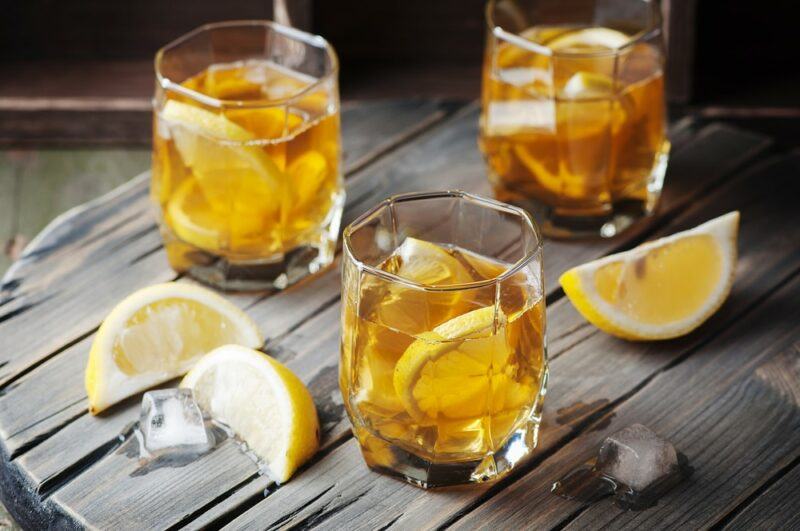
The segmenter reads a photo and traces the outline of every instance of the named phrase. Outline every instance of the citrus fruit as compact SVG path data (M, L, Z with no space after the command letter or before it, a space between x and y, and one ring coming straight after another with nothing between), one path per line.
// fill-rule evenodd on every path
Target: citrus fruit
M254 322L232 303L210 290L188 283L173 282L155 285L136 291L117 305L102 323L93 341L85 374L85 382L90 412L95 414L131 395L185 373L202 355L223 344L235 343L258 348L263 342L263 338Z
M729 294L733 280L737 258L738 212L731 212L689 230L645 244L626 252L615 254L574 268L561 275L560 282L567 296L582 315L600 329L619 337L636 340L667 339L687 334L699 326L720 307Z
M406 350L395 366L393 381L395 390L406 411L420 423L425 424L441 419L473 419L496 412L514 402L514 381L505 371L511 351L507 344L505 318L495 307L490 306L471 311L456 317L419 336ZM524 401L529 395L523 394L520 398Z
M224 345L205 355L182 380L181 387L191 388L200 407L214 418L228 425L268 467L274 479L280 483L287 481L296 470L315 453L319 445L319 422L312 397L302 381L286 367L263 353L238 345Z

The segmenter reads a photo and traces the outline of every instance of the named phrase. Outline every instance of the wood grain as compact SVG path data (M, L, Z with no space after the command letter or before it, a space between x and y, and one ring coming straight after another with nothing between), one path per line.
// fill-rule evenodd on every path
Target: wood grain
M150 212L146 176L140 178L108 199L66 215L27 249L22 258L5 274L2 294L3 300L14 299L13 304L0 310L0 387L19 374L45 359L60 347L78 339L92 330L122 297L142 286L174 278L174 274L167 266L164 253L158 250L160 238ZM346 168L362 168L374 157L445 116L447 105L435 102L394 102L384 106L374 103L350 106L343 111L344 130L343 141L347 153ZM43 333L33 333L57 311L60 317ZM375 128L369 129L368 123L375 123ZM347 124L352 124L352 135ZM65 277L69 282L59 283Z
M13 383L0 403L25 410L3 416L0 407L0 430L7 421L15 454L14 470L46 495L45 509L69 516L77 505L88 516L84 523L101 526L118 524L114 517L86 507L82 498L101 472L104 480L118 484L118 493L141 492L151 475L134 476L139 464L132 459L121 460L117 436L138 411L137 400L126 401L100 419L79 414L85 400L76 394L77 401L64 409L66 402L56 401L56 409L40 400L26 408L25 396L49 386L81 387L83 361L89 338L49 359ZM269 352L287 364L312 387L325 431L325 443L333 448L349 435L335 378L338 346L338 273L333 269L274 297L239 300L270 333ZM480 160L475 158L474 109L466 109L428 131L411 133L414 141L388 153L351 177L348 216L371 205L370 194L379 196L400 189L426 189L433 177L443 176L444 182L475 190L485 186ZM725 127L714 126L684 135L687 148L676 149L659 223L600 247L586 246L583 253L568 254L547 264L551 288L559 269L635 242L722 183L728 189L727 174L768 147L766 138ZM183 491L182 483L161 476L143 505L125 515L151 523L158 514L158 526L224 522L257 501L266 483L242 463L222 460L212 473L221 488L208 494L180 496L181 509L171 511L150 506L159 503L159 493ZM603 363L591 329L584 326L569 305L561 301L549 307L550 322L564 332L553 340L554 361L567 366L584 357L596 364ZM582 397L595 398L552 432L566 436L603 406L598 389L586 383L575 392ZM363 464L351 440L314 464L302 475L253 508L291 493L280 494L306 475L346 451L352 471L364 476ZM628 389L662 367L666 356L649 362L646 356L630 356L642 360L643 372L626 373L623 366L618 371ZM205 468L184 466L185 476L204 473ZM697 211L687 222L682 216L670 229L698 218ZM452 501L460 511L464 501L454 496ZM34 419L28 427L18 420L24 417ZM215 460L209 458L202 467L215 467ZM421 503L418 515L432 512ZM359 502L341 512L353 511L365 501ZM369 179L378 184L376 192L369 185ZM450 130L467 127L467 134ZM562 243L553 248L572 248ZM302 492L292 502L303 500ZM561 403L566 409L575 403ZM717 162L708 161L709 153Z
M772 485L724 526L725 530L742 530L795 529L800 525L800 498L797 494L798 485L800 485L800 467L796 465Z
M621 341L601 333L594 333L587 339L562 353L556 353L551 364L552 385L545 403L545 419L539 452L546 455L574 433L588 418L630 393L724 328L731 325L763 292L777 285L796 270L800 249L800 230L787 235L782 228L795 217L790 196L779 193L794 189L793 176L798 168L798 159L774 161L721 188L710 201L697 204L664 231L683 229L735 208L741 208L744 220L741 231L742 259L734 297L711 321L696 333L678 341L640 344ZM489 487L480 487L464 491L423 492L415 488L370 472L364 466L355 441L349 441L335 451L335 458L323 460L231 523L232 528L244 527L263 520L276 521L288 515L285 524L299 524L309 515L331 513L326 526L337 527L356 517L366 527L379 527L394 521L399 528L431 528L446 523L466 507L479 501ZM761 186L767 177L777 188ZM548 313L548 318L564 306L558 306ZM372 496L354 496L368 490ZM506 525L499 516L494 525ZM518 496L510 504L520 507ZM326 491L314 500L316 490ZM344 470L348 475L339 479Z
M531 472L457 522L455 528L468 529L475 525L504 525L548 528L567 524L570 529L596 529L606 526L622 529L708 528L739 497L756 487L780 463L799 454L797 443L800 432L800 411L795 397L798 391L797 362L798 330L789 324L800 317L798 306L789 302L800 293L800 281L794 280L741 317L748 323L748 327L734 326L692 354L688 360L659 374L608 416L589 426L580 437L562 448ZM665 496L657 506L646 511L625 513L606 501L591 506L570 522L582 505L550 494L550 484L566 471L592 456L606 435L636 422L642 423L673 442L677 448L686 454L695 470L692 478ZM792 390L789 397L758 377L757 372L774 364L787 368L786 355L794 359L788 366L791 370L775 379L778 386ZM529 504L521 505L518 501L523 492Z
M145 174L109 196L66 214L49 227L29 246L24 257L8 273L3 284L0 326L7 326L0 349L0 366L6 384L0 393L0 434L9 438L0 448L4 456L34 447L65 426L71 429L73 445L55 445L51 454L42 456L45 466L41 475L35 473L37 488L59 483L61 477L58 473L84 464L83 460L94 452L104 453L124 426L108 422L89 423L89 432L73 422L84 418L85 398L81 398L81 371L93 329L110 307L97 309L104 304L98 293L122 275L149 284L159 280L159 273L166 279L175 277L167 268L155 228L139 231L138 239L154 237L153 245L126 261L108 262L109 269L86 270L82 256L93 257L97 262L104 252L113 254L115 247L125 250L129 245L131 220L148 220L147 178ZM347 105L343 111L343 138L347 170L364 168L373 160L442 119L455 107L451 104L431 101L404 101ZM72 288L68 295L97 315L65 324L54 316L64 309L58 306L66 288L59 283L65 273L75 285L84 282L81 289ZM28 317L30 324L19 326L20 320L41 306L41 322L51 322L49 328L34 327L35 319ZM35 333L33 349L26 351L23 332ZM30 402L21 397L28 392L51 398ZM41 516L42 511L29 507L39 495L35 492L28 497L28 509ZM28 426L19 426L20 414L32 413ZM37 391L31 373L45 385ZM150 271L141 267L152 260L158 261ZM29 480L16 477L8 480L27 485ZM53 389L59 390L64 396L53 397ZM77 445L81 450L68 459ZM48 318L47 307L54 312ZM285 296L294 296L288 289ZM48 464L58 471L47 469Z

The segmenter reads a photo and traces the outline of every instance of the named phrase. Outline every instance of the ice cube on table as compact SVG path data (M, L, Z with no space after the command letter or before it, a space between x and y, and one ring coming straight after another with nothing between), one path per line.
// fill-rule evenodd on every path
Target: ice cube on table
M164 389L146 392L143 397L140 415L140 428L142 433L144 450L154 455L173 452L184 453L199 453L208 450L212 445L211 437L206 429L203 417L190 389Z
M613 434L606 438L600 449L596 465L597 471L635 490L640 491L645 489L656 481L672 473L678 465L677 453L672 444L641 424L634 424Z

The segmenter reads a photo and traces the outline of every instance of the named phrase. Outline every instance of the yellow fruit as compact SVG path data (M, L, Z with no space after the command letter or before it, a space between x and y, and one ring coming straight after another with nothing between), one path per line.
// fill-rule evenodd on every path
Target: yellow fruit
M168 224L182 241L203 249L217 253L226 250L236 252L259 246L263 247L271 236L268 220L266 213L247 209L233 204L230 210L225 212L212 208L196 181L189 179L180 185L168 202L166 210Z
M547 46L554 51L576 53L587 53L617 49L623 46L629 42L630 38L623 33L612 29L599 27L593 27L567 33L559 36L547 42Z
M214 203L218 195L223 205L228 201L227 196L209 192L208 187L214 186L215 193L229 185L229 172L236 170L239 174L249 172L260 179L260 187L248 188L248 192L266 196L277 196L284 178L283 174L262 148L248 143L256 140L256 136L236 123L223 116L195 106L171 100L166 103L160 117L171 125L170 133L185 165L190 168L206 193L210 202Z
M181 387L191 388L199 405L214 418L226 424L247 443L248 447L267 464L274 479L280 483L287 481L297 469L315 453L319 445L319 424L313 400L307 388L289 369L263 353L237 345L225 345L204 356L181 382Z
M192 284L176 282L154 285L135 292L116 306L101 325L92 344L85 375L85 382L90 412L95 414L131 395L185 373L202 355L223 344L234 343L255 347L263 344L263 338L254 322L233 304L212 291Z
M421 335L407 349L395 366L393 381L395 390L407 412L419 422L424 424L439 419L473 419L488 413L493 414L507 407L522 404L529 395L525 393L516 393L514 388L524 388L504 373L510 352L505 335L505 317L501 314L496 316L494 307L484 307L458 316ZM486 404L491 396L492 404Z
M561 276L560 282L570 300L582 315L600 329L619 337L636 340L669 339L687 334L699 326L717 310L728 296L732 285L737 258L738 212L731 212L692 229L642 245L629 251L612 255L571 269Z

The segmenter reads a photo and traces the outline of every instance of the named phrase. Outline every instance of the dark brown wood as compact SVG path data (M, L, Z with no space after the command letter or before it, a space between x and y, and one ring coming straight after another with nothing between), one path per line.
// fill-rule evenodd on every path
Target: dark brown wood
M338 308L332 308L326 324L324 320L325 316L321 315L313 322L308 323L308 337L313 337L318 340L310 346L304 347L305 330L302 328L297 330L299 338L296 342L301 351L292 353L298 358L310 350L312 358L308 364L315 367L322 362L331 365L331 370L334 370L336 361L329 355L320 359L320 351L335 351L338 347ZM716 127L696 133L688 138L683 138L687 146L684 156L686 161L701 157L709 152L712 145L732 142L731 146L736 146L735 152L742 154L748 144L743 137L738 139L736 135L729 136L732 131L728 129ZM581 318L567 305L562 301L554 306L561 309L547 312L551 325L551 330L565 330L565 335L557 340L550 350L558 356L557 346L563 345L567 349L581 338L569 337L567 330L577 329L584 333L594 329L583 326ZM585 246L581 246L585 254L581 256L568 253L558 258L561 247L557 247L555 260L565 260L565 262L553 261L546 261L546 276L552 279L551 290L555 288L555 281L558 272L569 266L567 260L576 260L572 263L579 263L595 253L603 253L602 249ZM675 203L671 203L670 199L665 198L665 204L675 206L682 202L677 199L681 197L681 186L682 176L685 175L685 184L691 183L694 190L698 192L704 188L696 181L696 174L691 171L681 174L681 157L677 157L679 162L674 166L676 172L672 177L679 182L674 183L673 190ZM359 469L361 459L356 450L350 456L351 460L346 468L360 470L359 474L363 481L371 481L376 476L363 470L363 466ZM332 429L334 435L347 431L347 421L341 416ZM317 392L324 396L337 393L336 382L331 380L328 388L318 388ZM721 175L712 171L702 174L711 182ZM750 146L760 145L761 140L757 137L749 137ZM402 150L395 154L401 162L406 159ZM447 141L446 145L458 147L458 142ZM434 152L438 152L439 140L430 143L437 148ZM219 513L221 507L227 503L222 503L214 510ZM241 496L236 496L235 501L240 503ZM437 132L431 132L429 136L438 136ZM411 151L415 146L409 146L407 150ZM606 249L614 247L606 243ZM547 246L552 246L554 242L548 242ZM451 157L458 161L459 156ZM344 414L340 407L340 415ZM684 195L683 200L688 200ZM730 150L732 156L734 150ZM394 483L391 479L387 481ZM252 491L256 493L255 487ZM565 244L565 248L570 248ZM551 271L555 274L547 273Z
M629 381L644 381L633 374L649 362L654 366L645 386L633 385L627 393L618 394L608 386L609 380L593 384L595 390L579 402L608 401L570 420L580 436L509 487L468 515L461 523L465 528L473 523L522 522L543 527L560 525L571 518L580 505L550 495L549 485L567 470L588 458L606 434L638 421L667 436L687 455L697 469L694 477L680 492L687 492L682 503L663 502L669 513L657 509L624 517L607 504L595 508L579 522L593 527L592 522L613 514L615 527L627 519L645 528L687 526L693 528L709 526L724 515L708 509L754 487L754 482L767 480L773 471L770 464L787 458L787 451L797 451L798 404L791 405L797 389L778 378L778 387L789 389L787 407L778 407L778 399L765 403L763 396L737 395L734 375L751 379L758 375L757 360L770 353L776 356L798 340L798 329L790 324L794 312L786 306L791 297L786 290L764 302L767 295L791 277L796 292L800 245L786 246L789 241L800 242L800 234L785 234L786 224L797 217L791 200L784 198L781 186L795 187L792 176L800 166L800 157L771 162L722 193L692 209L712 216L738 206L742 211L740 250L742 254L732 295L720 312L698 331L684 339L647 345L646 349L599 334L553 362L554 394L559 394L559 368L566 377L560 389L584 386L588 375L601 371L623 371ZM698 482L699 478L751 473L751 479L712 484ZM586 420L621 398L622 407L613 407L610 426L604 418L586 425ZM706 512L694 521L680 521L683 514L701 505ZM526 491L530 505L523 508L511 500ZM626 408L635 408L640 401L650 409L628 416ZM771 409L788 416L780 422L765 412ZM753 307L765 308L760 318L751 317ZM720 338L711 339L720 327L728 328ZM759 446L759 438L775 437ZM785 377L796 379L796 368ZM767 179L777 186L764 188ZM701 491L704 503L696 503ZM684 436L693 446L680 442ZM695 415L699 425L690 425ZM580 455L569 451L580 447ZM748 438L746 443L736 437Z
M595 330L587 339L552 355L550 389L547 397L539 452L545 456L581 432L587 420L633 393L726 327L732 327L745 311L768 291L796 272L800 249L800 230L787 235L782 227L796 217L791 198L781 193L796 188L793 176L800 166L799 158L775 162L721 187L713 199L697 203L662 232L669 233L687 228L736 208L741 208L744 221L741 230L742 261L735 291L729 303L708 323L694 334L674 342L633 343L621 341ZM484 525L515 528L524 527L551 506L558 506L558 501L537 500L533 503L520 503L521 493L533 487L532 483L519 490L514 476L495 485L456 491L425 492L387 477L376 475L365 468L355 441L350 440L295 480L271 495L231 523L232 529L245 528L258 522L270 523L282 520L287 525L299 525L311 515L326 516L325 525L335 528L354 518L370 527L380 527L392 522L400 528L433 528L451 522L472 504L479 502L510 483L516 494L506 499L519 518L511 522L509 515L490 505L465 527ZM566 311L574 318L571 327L582 321L563 299L548 309L548 318ZM776 188L761 186L768 176L776 184ZM557 520L541 520L542 527L557 525ZM566 314L560 324L570 328ZM527 468L537 465L540 457L527 464ZM780 253L772 253L777 244L782 246ZM559 470L566 470L565 462L559 462ZM560 519L566 515L556 511Z
M157 236L151 250L143 246L153 229L131 232L124 228L148 217L144 178L110 197L64 218L47 230L10 274L0 306L0 365L0 448L0 485L16 516L29 523L108 528L219 527L313 525L336 528L375 527L495 526L580 523L645 518L651 527L658 523L650 511L634 517L613 514L602 504L587 510L600 512L592 519L579 513L580 506L562 514L557 502L529 489L545 485L537 475L544 469L565 471L567 458L592 449L594 439L631 418L647 420L680 443L716 444L710 458L733 459L741 449L729 449L726 438L703 440L707 410L729 411L718 433L730 435L740 412L750 402L730 400L727 391L768 381L777 394L753 392L766 405L743 414L762 429L785 411L776 397L797 397L793 350L779 357L776 350L797 341L788 325L797 310L768 306L796 293L800 232L792 202L797 196L798 157L779 156L754 167L751 163L771 145L765 137L718 124L701 127L687 119L673 133L674 152L661 208L653 221L613 241L575 244L547 242L545 250L552 376L539 453L510 477L493 485L458 491L426 492L366 470L344 414L337 382L339 311L336 267L278 293L228 296L251 315L268 336L267 351L298 374L312 390L323 429L323 449L291 482L279 488L256 474L255 465L232 444L225 444L201 459L177 468L143 468L135 457L127 428L137 416L139 397L133 397L98 417L87 416L82 381L85 358L94 330L116 296L102 294L110 279L126 285L168 273ZM639 344L618 341L585 324L557 288L557 275L570 266L656 236L684 229L737 206L742 209L741 260L734 295L718 314L692 336L672 342ZM376 124L381 105L346 110L361 130L344 122L350 148L349 170L347 220L393 192L449 187L488 193L483 167L475 146L477 107L459 110L447 105L397 107ZM729 477L742 480L727 493L713 493L699 516L665 502L661 521L707 524L731 522L749 506L797 460L795 415L779 417L794 435L784 440L772 434L763 441L769 458ZM680 389L685 416L652 413L669 409L672 389ZM70 311L97 315L60 319L68 296L81 298ZM771 343L766 343L769 318L782 328ZM757 434L739 427L738 441L752 441ZM35 334L33 350L28 350L22 333ZM738 325L741 320L759 325L754 332ZM142 246L134 257L125 254L125 247ZM699 459L707 475L713 472L705 457ZM91 260L110 264L109 269L90 265ZM740 352L725 356L733 344ZM507 511L509 519L492 520ZM793 284L781 287L794 274Z
M724 530L781 529L796 529L800 524L800 497L797 492L800 481L800 469L795 462L788 472L762 492L729 521L724 526Z
M272 1L253 2L246 0L232 0L222 3L211 0L175 0L167 3L156 0L143 0L134 4L120 4L98 0L88 0L78 3L55 3L43 0L7 4L0 26L0 59L13 60L49 59L54 60L77 59L117 59L122 58L149 59L163 45L204 24L221 20L272 19ZM307 11L309 4L305 1L289 3ZM296 19L307 22L308 14L297 11Z
M691 101L693 94L696 38L695 34L697 30L696 22L697 0L665 0L662 4L662 9L667 40L666 75L666 89L668 101L676 103L687 103Z

